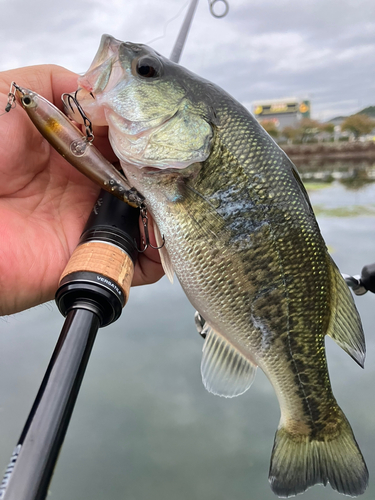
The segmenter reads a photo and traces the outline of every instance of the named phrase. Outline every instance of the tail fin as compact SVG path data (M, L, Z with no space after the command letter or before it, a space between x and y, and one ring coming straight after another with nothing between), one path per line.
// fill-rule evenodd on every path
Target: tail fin
M368 484L368 471L362 455L355 440L351 427L343 415L341 431L338 435L332 437L328 435L325 439L316 440L307 435L297 435L289 433L285 427L280 427L276 433L271 460L269 479L273 492L280 497L286 497L293 496L304 491L315 484L321 484L325 485L329 482L332 488L343 494L351 496L357 496L363 494Z

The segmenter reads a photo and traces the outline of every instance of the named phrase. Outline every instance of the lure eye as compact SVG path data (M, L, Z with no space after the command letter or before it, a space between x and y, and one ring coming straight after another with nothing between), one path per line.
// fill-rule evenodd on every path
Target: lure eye
M138 75L144 78L157 78L161 76L161 63L156 59L148 57L144 57L137 62L136 71Z
M36 106L36 103L32 97L28 95L26 95L21 98L22 105L26 108L31 108Z

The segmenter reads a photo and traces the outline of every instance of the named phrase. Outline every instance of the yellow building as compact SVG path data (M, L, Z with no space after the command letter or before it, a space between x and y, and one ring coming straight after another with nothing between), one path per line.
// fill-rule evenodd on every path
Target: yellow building
M276 127L281 130L288 126L295 127L302 118L310 118L310 107L311 109L310 101L306 99L299 99L295 97L286 97L288 98L260 101L255 101L252 105L252 111L254 115L259 122L264 121L270 121L274 122Z

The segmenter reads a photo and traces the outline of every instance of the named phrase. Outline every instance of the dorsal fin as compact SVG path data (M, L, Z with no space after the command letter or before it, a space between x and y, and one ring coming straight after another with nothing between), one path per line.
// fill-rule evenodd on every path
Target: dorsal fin
M366 351L364 334L360 318L350 291L334 262L332 260L331 273L332 279L333 301L332 308L333 312L327 332L330 337L362 367L364 366L365 355Z
M208 391L214 394L228 398L237 396L249 389L254 379L257 367L242 355L237 348L232 345L229 341L210 328L207 333L203 350L201 369L203 384Z

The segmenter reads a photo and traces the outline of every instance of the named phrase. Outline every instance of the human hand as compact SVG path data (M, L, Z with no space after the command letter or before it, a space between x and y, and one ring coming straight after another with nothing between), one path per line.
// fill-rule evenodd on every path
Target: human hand
M52 299L58 286L59 278L76 246L100 190L93 182L77 171L52 148L36 129L21 106L17 105L15 109L0 117L0 315L11 314ZM50 65L43 65L7 71L0 73L0 115L5 107L10 84L13 80L20 86L34 90L61 109L61 93L76 90L77 75L61 67ZM139 258L136 265L132 285L150 284L158 280L163 274L158 252L149 247ZM107 128L94 129L95 144L110 162L116 159L107 139ZM155 241L152 233L151 240Z

